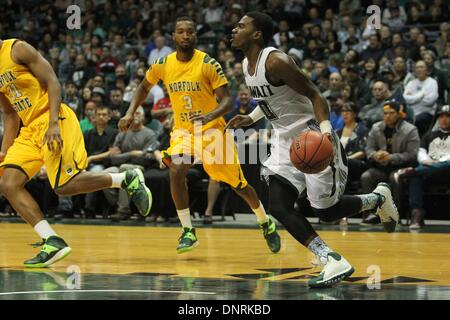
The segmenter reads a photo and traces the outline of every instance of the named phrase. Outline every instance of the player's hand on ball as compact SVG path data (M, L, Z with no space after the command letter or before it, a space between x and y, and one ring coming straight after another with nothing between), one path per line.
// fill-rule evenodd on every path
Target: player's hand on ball
M234 129L242 127L251 126L249 125L253 124L253 121L251 117L247 115L238 115L234 117L226 124L225 130L228 129Z
M118 123L118 127L121 132L126 132L129 128L133 120L133 115L127 114L125 116L120 119Z
M57 124L50 125L47 130L44 136L43 143L43 145L47 144L48 149L52 152L57 151L62 151L63 146L63 142L60 131L59 125L56 123ZM54 142L56 142L57 149L55 149Z

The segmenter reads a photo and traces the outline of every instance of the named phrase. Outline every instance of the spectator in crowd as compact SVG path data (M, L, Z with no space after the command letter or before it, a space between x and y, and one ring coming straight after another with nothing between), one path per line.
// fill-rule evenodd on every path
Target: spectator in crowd
M385 50L382 47L380 40L380 36L377 32L377 34L374 34L370 35L369 40L369 47L361 52L361 58L364 62L365 61L369 58L373 58L375 61L379 61L383 55Z
M410 229L419 229L423 227L425 214L424 205L424 188L426 184L435 183L448 183L450 175L450 105L443 105L437 110L438 118L438 129L429 132L425 134L421 141L418 157L419 166L400 169L395 175L397 182L409 177L409 205L411 213Z
M344 123L342 115L343 100L339 91L335 91L330 94L326 99L327 99L329 103L330 113L330 120L332 127L335 131L341 130L344 126Z
M122 89L118 88L114 88L110 91L109 102L108 106L110 113L110 118L108 122L108 126L112 128L117 129L117 125L119 120L125 113L128 109L128 103L126 103L123 99L123 93Z
M400 56L399 56L394 59L394 63L393 66L395 74L394 79L394 84L392 85L398 84L404 89L409 82L415 77L412 73L408 72L406 62L404 57Z
M348 181L351 183L360 179L362 173L368 169L368 164L366 160L366 143L369 130L357 117L358 112L355 103L349 102L342 107L342 115L344 127L336 131L344 148L348 159L348 177Z
M368 58L368 59L364 61L364 72L363 74L364 80L367 84L368 87L372 87L373 82L374 82L378 75L378 64L376 60L372 58Z
M394 31L397 31L401 29L404 25L407 19L407 16L405 11L404 8L398 5L396 0L390 1L387 2L391 2L385 10L384 8L382 19L383 24L385 24Z
M164 93L164 97L160 99L154 104L152 109L151 111L151 115L152 119L154 119L158 120L161 124L165 121L167 117L173 114L172 104L171 103L167 88L164 84L162 87Z
M436 55L433 51L427 50L422 53L422 58L426 65L427 70L429 77L433 78L437 82L438 86L438 91L439 97L437 102L441 104L445 102L445 98L447 93L450 88L450 84L448 80L449 78L448 73L445 72L436 67L435 66Z
M347 81L352 89L352 101L354 101L359 109L363 107L365 104L369 103L367 96L367 92L369 91L369 88L365 82L360 80L360 70L359 66L355 64L351 64L346 68L347 76Z
M368 128L372 127L374 123L378 122L383 120L383 106L385 101L391 97L391 93L389 90L388 86L383 80L378 80L373 83L372 89L371 87L372 97L370 103L362 107L358 115L359 117Z
M63 61L59 64L57 72L58 72L58 79L62 82L60 83L65 83L70 77L73 73L75 69L77 57L78 57L78 53L77 49L73 47L69 49L68 61L67 62ZM75 80L71 79L69 80L73 81Z
M100 172L109 166L109 157L120 152L118 148L113 148L113 143L118 132L117 128L112 128L108 126L111 110L107 107L101 105L95 109L95 123L94 128L87 130L84 134L84 141L88 157L87 159L88 163L87 170L91 172ZM105 208L101 208L97 205L102 202L97 200L102 191L86 194L85 199L86 216L90 218L95 218L95 213L100 209L107 209Z
M102 105L106 102L105 97L105 92L104 88L99 86L95 86L92 90L91 99L98 105Z
M322 93L322 94L325 98L329 97L331 94L336 93L340 94L343 84L343 79L340 73L338 72L334 72L330 74L329 79L329 89Z
M279 30L278 32L274 34L273 39L274 42L277 47L280 47L281 43L281 42L280 38L283 36L287 37L288 39L292 39L294 38L294 34L291 30L290 32L289 24L287 20L281 20L278 26Z
M235 98L236 98L238 93L239 87L240 89L241 84L245 83L245 81L243 71L242 63L237 62L232 69L232 73L231 77L228 77L229 81L228 87L234 99Z
M95 118L95 112L97 105L95 101L91 100L86 103L84 111L84 117L80 122L80 126L83 133L84 133L89 130L94 128Z
M444 22L440 24L440 28L439 37L434 41L433 45L436 50L436 51L439 56L443 56L445 54L446 46L450 41L450 26L449 22Z
M372 167L365 171L361 176L362 192L367 192L375 187L380 181L390 182L393 184L395 171L401 168L413 166L417 163L417 157L420 141L419 135L416 127L404 120L406 116L403 105L395 101L387 101L383 107L384 116L384 120L375 124L368 134L366 153ZM380 222L378 217L372 213L368 213L363 220L363 224L376 224ZM399 198L399 190L393 189L393 196L397 201Z
M144 109L140 106L134 115L134 119L128 132L122 132L117 135L112 148L118 151L110 157L112 167L105 169L106 172L115 173L123 172L131 168L137 167L144 171L144 169L152 165L153 161L161 162L161 155L159 151L159 143L155 134L152 130L144 126ZM105 189L103 191L110 205L117 203L117 213L111 216L112 221L128 220L131 216L131 207L130 209L128 194L116 189Z
M438 97L438 84L433 78L429 77L425 61L420 60L415 63L415 71L416 79L412 80L407 84L403 95L406 102L413 110L415 115L415 124L418 128L419 132L421 136L428 130L431 124L435 110L436 104Z
M172 52L173 51L170 47L165 45L166 39L162 36L158 36L155 40L155 45L156 47L151 51L147 61L148 65L149 65L153 64L156 60L166 56Z
M80 98L78 97L77 92L77 88L74 82L70 80L65 83L64 89L64 93L63 102L67 104L75 113L76 114L78 119L80 120L81 119L83 114L82 111L82 102Z
M75 67L71 74L69 78L70 79L75 82L78 88L84 87L85 85L88 81L90 79L94 76L96 71L93 67L88 65L85 56L82 54L78 54L75 61Z

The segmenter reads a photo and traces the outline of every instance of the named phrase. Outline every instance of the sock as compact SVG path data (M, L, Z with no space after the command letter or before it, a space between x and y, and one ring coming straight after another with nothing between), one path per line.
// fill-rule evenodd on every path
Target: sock
M259 224L262 224L268 221L268 217L264 208L264 207L260 201L259 203L259 207L255 209L252 209L252 210L255 214L257 216L257 220Z
M360 212L366 211L368 210L372 210L376 208L380 200L380 196L376 194L372 193L368 193L370 194L359 195L355 195L362 200L362 206Z
M123 173L110 173L110 175L112 179L112 183L111 188L121 188L121 185L125 177L126 172L121 172Z
M179 218L183 228L192 228L192 226L190 214L190 210L189 208L185 208L187 209L177 210L177 214Z
M322 263L326 264L327 260L327 255L332 252L333 252L331 248L327 246L327 244L318 236L312 240L308 245L308 249L318 257Z
M57 235L46 220L42 220L34 226L34 230L36 231L40 238L45 239L46 239L51 236L55 236Z

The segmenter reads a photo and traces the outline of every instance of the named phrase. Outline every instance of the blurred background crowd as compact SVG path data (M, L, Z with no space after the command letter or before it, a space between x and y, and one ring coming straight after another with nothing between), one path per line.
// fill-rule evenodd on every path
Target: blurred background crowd
M450 0L341 0L185 0L181 1L149 0L94 0L88 1L0 0L0 39L19 38L31 43L52 65L63 87L63 101L77 113L83 131L89 158L89 170L123 171L131 165L144 168L147 182L155 195L151 221L165 221L176 215L170 195L167 169L162 168L159 151L168 146L173 119L171 103L164 85L155 86L136 115L132 130L127 134L117 132L117 122L127 109L136 88L151 62L174 51L171 35L177 16L190 16L196 23L199 49L214 57L225 70L235 102L235 109L228 116L250 113L256 105L245 85L242 68L243 53L231 50L229 41L232 30L245 12L255 10L267 13L274 19L275 32L271 45L289 54L317 86L329 103L332 125L339 135L349 158L349 180L347 192L370 192L379 181L390 181L404 218L408 218L411 229L423 227L427 204L427 193L437 194L447 207L440 207L449 218L448 195L450 172L450 112L449 103L450 77ZM106 191L82 197L58 197L52 192L44 170L29 183L29 189L38 199L45 212L70 218L77 214L92 218L98 215L115 220L129 219L134 212L125 194ZM209 191L215 201L224 187L212 181L205 188L195 188L207 178L199 166L190 173L191 193ZM82 14L81 29L69 30L66 25L68 5L78 4ZM365 11L371 4L380 7L380 29L366 22L371 15ZM362 216L364 224L378 224L377 216L369 213ZM214 202L199 214L214 212ZM0 212L12 211L4 200ZM254 128L270 128L268 123L260 122Z

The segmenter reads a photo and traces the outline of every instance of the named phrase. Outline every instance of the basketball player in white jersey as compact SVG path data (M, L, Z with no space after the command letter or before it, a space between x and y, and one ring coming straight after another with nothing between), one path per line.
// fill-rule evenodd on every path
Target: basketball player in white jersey
M269 177L269 209L271 214L280 221L294 238L314 253L324 267L319 276L311 278L308 284L312 287L328 287L349 277L354 271L353 267L339 254L335 252L319 237L305 217L294 210L294 203L306 189L309 205L305 199L306 209L311 209L322 221L334 221L357 214L371 209L378 214L387 232L393 232L399 219L398 213L392 198L391 192L387 184L380 183L372 193L364 195L343 195L347 178L347 160L339 141L330 124L328 104L315 86L301 71L289 56L275 48L267 46L273 35L273 21L268 15L258 12L249 12L241 19L232 33L232 47L243 51L246 57L243 62L245 81L258 105L250 115L237 115L228 123L227 128L236 128L250 125L265 116L273 125L274 133L270 156L264 164L272 173ZM291 163L289 150L293 138L308 129L319 130L332 141L334 152L334 159L325 170L317 174L305 174L296 169Z

